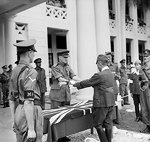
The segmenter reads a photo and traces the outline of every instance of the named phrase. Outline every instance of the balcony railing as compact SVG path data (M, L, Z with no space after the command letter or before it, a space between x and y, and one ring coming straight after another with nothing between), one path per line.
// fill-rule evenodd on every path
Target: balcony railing
M109 23L110 29L114 30L116 27L116 20L110 19L109 18Z
M146 23L144 22L145 21L139 18L138 19L138 33L141 34L146 34Z
M110 10L109 11L109 19L111 19L115 20L115 15L114 11Z
M65 19L67 19L67 9L66 8L62 8L55 6L53 6L46 4L46 15L52 18Z
M133 29L133 24L134 20L128 15L126 15L125 19L126 27L126 31L130 31L130 33Z

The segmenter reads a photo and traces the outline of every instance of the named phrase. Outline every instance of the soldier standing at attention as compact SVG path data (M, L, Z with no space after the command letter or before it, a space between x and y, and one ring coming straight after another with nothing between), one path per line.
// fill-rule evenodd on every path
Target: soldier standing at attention
M9 96L9 74L7 72L7 65L5 65L2 67L3 71L3 72L0 76L0 82L2 85L3 99L3 104L4 104L3 108L8 107L9 107L8 94Z
M139 79L141 88L140 86L140 88L142 92L142 94L140 96L141 112L142 118L142 122L147 126L142 130L141 131L141 132L150 134L150 84L149 86L150 82L150 51L149 49L145 49L144 54L144 64L141 69L142 69L139 73Z
M9 79L11 77L13 66L11 64L8 66L9 70L7 72L9 76Z
M45 107L45 92L47 91L46 84L46 78L45 71L42 67L41 69L41 65L42 59L40 58L38 58L34 60L35 65L36 63L36 68L34 69L38 72L37 81L37 82L39 86L41 94L41 102L42 108L44 111Z
M37 83L37 71L29 64L33 62L33 60L36 51L34 45L37 42L33 39L28 40L24 41L14 44L17 48L17 53L20 57L19 63L13 70L12 75L10 81L10 90L11 92L9 98L11 111L14 122L14 130L16 134L17 142L42 142L43 130L43 122L42 111L40 103L40 91L39 87ZM17 102L20 104L16 105L16 103Z
M70 89L69 84L69 83L71 79L78 81L79 79L74 73L73 71L68 64L69 51L67 50L65 51L59 52L58 55L59 61L56 65L52 66L52 81L50 94L51 106L52 109L60 107L67 105L70 105L71 97ZM59 139L58 138L58 142L61 142L66 141L64 142L70 141L70 139L66 137L64 137Z
M72 79L78 81L79 79L74 73L73 71L68 64L69 51L67 50L65 51L59 52L58 55L59 61L56 65L52 66L52 82L53 82L51 86L50 96L51 104L51 108L58 108L60 106L70 105L71 97L69 85L69 81Z
M117 79L119 82L120 77L119 75L119 71L118 64L117 63L113 63L112 58L112 53L111 52L107 52L105 53L108 58L108 66L110 70L114 75L114 89L115 101L117 101L117 97L119 92L119 86L117 84ZM116 113L116 119L112 121L115 122L113 123L119 124L119 111L117 108Z
M124 104L125 105L130 105L128 101L129 101L128 98L128 88L127 90L128 79L127 70L125 66L125 59L123 59L119 62L121 63L121 67L119 68L120 78L121 76L120 80L119 85L120 83L119 89L120 87L120 94L122 98L123 96Z

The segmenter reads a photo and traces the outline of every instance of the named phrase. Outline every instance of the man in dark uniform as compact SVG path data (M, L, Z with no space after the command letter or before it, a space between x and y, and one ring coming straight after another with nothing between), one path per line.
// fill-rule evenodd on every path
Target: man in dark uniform
M73 86L78 88L79 89L85 88L88 87L92 87L94 88L93 105L94 108L93 113L93 119L94 125L97 131L99 138L101 142L111 142L112 136L112 122L113 108L115 104L115 99L113 86L114 82L114 76L107 65L108 65L108 59L106 55L98 55L96 63L99 70L99 72L94 74L90 79L84 80L80 82L74 84ZM105 129L105 130L103 129L104 127Z
M150 110L149 112L150 108L150 85L149 87L150 81L150 50L148 49L147 48L144 52L144 66L142 68L141 72L139 74L140 86L141 86L140 90L141 88L142 94L140 96L141 111L142 117L142 121L146 126L147 127L143 130L141 130L141 132L148 133L150 133Z
M5 65L2 67L3 71L3 72L0 76L0 81L2 85L3 98L3 102L4 106L2 107L6 108L4 107L9 107L8 94L9 96L9 74L7 72L7 65Z
M112 54L113 56L112 52L107 52L105 53L108 58L108 66L111 71L114 75L114 89L115 101L117 101L117 97L119 92L119 88L117 84L117 80L118 82L120 78L119 74L119 70L118 65L117 63L113 63L112 58ZM115 122L113 123L119 124L119 110L117 110L116 113L116 119L112 121Z
M33 62L33 60L36 51L34 45L37 42L33 39L29 40L28 40L17 43L15 45L17 48L17 53L20 57L19 63L13 70L12 75L10 81L10 92L11 92L9 97L10 101L10 106L12 115L14 122L14 130L16 134L17 142L40 142L42 141L43 131L43 122L42 111L40 103L40 90L36 80L37 76L37 71L29 64Z
M45 107L45 92L47 91L46 82L46 78L45 71L42 67L41 69L41 65L42 59L40 58L38 58L34 60L35 65L36 63L36 68L34 69L38 72L37 81L40 89L41 95L41 102L42 108L44 111Z
M120 78L121 76L119 83L120 94L124 101L124 105L129 105L129 104L128 100L129 102L128 97L128 87L127 89L128 79L127 70L125 66L125 59L123 59L119 62L121 63L121 67L119 68Z
M73 71L68 64L69 51L67 50L61 52L59 52L58 55L59 62L56 65L52 66L52 71L51 69L52 77L52 81L50 95L51 104L51 108L56 108L61 107L66 105L70 105L71 97L70 89L69 84L70 80L79 80L79 78L75 75ZM59 138L58 142L70 141L70 139L66 137L64 137L60 139Z
M11 63L8 67L9 69L7 72L9 76L10 78L12 73L13 67Z

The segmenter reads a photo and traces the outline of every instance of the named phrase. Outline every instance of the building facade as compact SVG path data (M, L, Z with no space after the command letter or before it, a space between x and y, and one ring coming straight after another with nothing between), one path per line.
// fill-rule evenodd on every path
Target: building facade
M143 53L144 49L150 48L150 11L146 10L142 7L138 7L129 0L66 0L62 1L56 0L57 1L49 0L51 1L44 2L40 4L13 15L7 15L3 16L0 20L0 66L12 64L17 60L16 49L13 45L15 43L24 40L34 38L37 40L36 46L37 52L35 58L42 57L42 66L46 71L47 78L49 78L49 67L54 64L56 64L58 59L57 52L67 49L70 50L70 59L69 59L71 67L80 78L83 79L89 78L93 73L97 71L96 62L96 58L98 54L103 54L108 51L112 51L114 54L114 61L120 64L119 61L122 59L126 59L127 63L133 62L138 59L143 60ZM82 94L92 94L92 89L85 89Z

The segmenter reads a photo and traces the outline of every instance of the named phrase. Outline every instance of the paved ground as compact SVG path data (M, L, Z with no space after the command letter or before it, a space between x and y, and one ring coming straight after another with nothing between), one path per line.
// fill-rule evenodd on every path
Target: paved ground
M131 105L123 107L120 111L121 115L121 120L120 125L116 125L113 136L114 136L113 141L111 142L150 142L150 140L148 140L150 136L148 135L143 134L139 133L139 130L145 127L143 123L142 122L138 122L138 123L134 121L135 117L134 108L132 98L130 98L130 101ZM0 106L0 142L16 142L14 133L12 130L12 123L10 111L10 108L2 108L1 104ZM87 137L92 137L98 140L97 134L94 130L94 134L92 135L90 134L90 130L85 130L87 131L82 132L69 136L71 138L71 142L84 142L84 139ZM46 108L50 108L50 104L47 103Z

